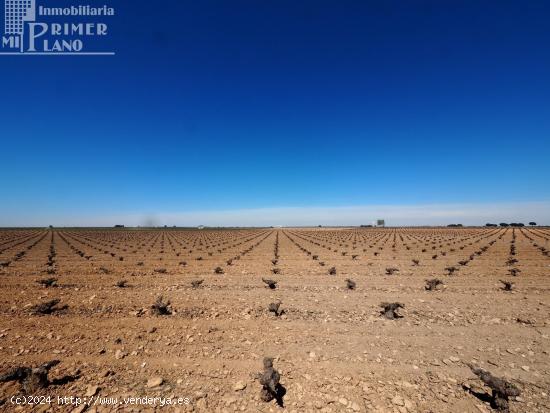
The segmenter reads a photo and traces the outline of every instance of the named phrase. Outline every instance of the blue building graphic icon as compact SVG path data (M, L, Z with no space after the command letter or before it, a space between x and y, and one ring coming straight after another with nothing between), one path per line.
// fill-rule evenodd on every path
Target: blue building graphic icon
M24 22L29 21L34 21L36 17L36 7L35 0L5 0L5 34L19 35L22 36L24 32Z

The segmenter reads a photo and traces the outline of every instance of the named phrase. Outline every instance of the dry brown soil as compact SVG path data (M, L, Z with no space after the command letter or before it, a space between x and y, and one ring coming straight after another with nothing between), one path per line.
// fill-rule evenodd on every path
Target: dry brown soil
M0 411L74 411L335 412L493 412L481 394L489 391L465 363L472 363L508 380L521 388L521 396L510 400L510 412L550 412L550 291L550 228L517 228L281 229L271 228L234 230L177 230L25 229L0 231L0 374L19 366L36 366L56 358L62 362L49 372L50 381L72 374L76 379L38 391L38 395L112 398L156 396L189 398L189 404L178 407L108 406L13 405L10 397L23 394L18 382L0 383ZM272 356L286 391L283 409L274 402L260 401L261 386L256 378L264 356ZM32 314L32 306L55 298L69 308L46 315ZM381 302L403 302L402 317L391 321L380 316ZM150 307L160 295L171 302L172 315L152 316ZM445 283L435 291L425 291L425 279L438 278ZM284 313L279 317L268 311L269 304L280 299ZM58 286L46 288L35 281L55 277ZM502 291L500 280L515 282L512 292ZM267 289L261 277L278 281L277 289ZM356 282L355 290L346 289L347 278ZM192 280L204 279L202 286L192 289ZM128 282L124 289L115 285L123 279ZM515 277L510 274L512 267L521 271ZM451 276L446 267L459 268ZM278 245L278 263L272 263ZM386 268L399 269L387 276ZM221 267L223 274L215 274L215 267ZM327 274L335 266L336 275Z

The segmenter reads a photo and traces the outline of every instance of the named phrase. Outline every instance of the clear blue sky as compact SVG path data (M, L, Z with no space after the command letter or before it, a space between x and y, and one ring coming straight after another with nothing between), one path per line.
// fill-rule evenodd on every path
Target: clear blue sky
M550 3L546 1L253 1L165 1L157 3L137 1L104 1L117 7L117 16L112 20L110 45L117 53L115 57L0 56L1 100L0 225L18 225L83 218L83 222L100 225L104 216L288 207L331 207L373 205L414 205L550 201Z

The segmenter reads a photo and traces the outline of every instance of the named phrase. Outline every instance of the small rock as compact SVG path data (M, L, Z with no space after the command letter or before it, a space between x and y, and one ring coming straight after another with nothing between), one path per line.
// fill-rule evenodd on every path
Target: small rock
M85 394L86 397L91 397L96 395L99 389L100 388L96 385L89 385Z
M207 402L205 398L201 398L196 401L196 406L199 411L206 411L207 409Z
M237 400L236 398L231 396L232 397L227 397L225 400L225 402L226 406L230 406L235 403L237 402Z
M146 387L149 388L157 387L161 385L164 381L162 377L157 376L150 378L147 382Z
M125 358L127 354L121 350L119 348L115 353L115 359L119 360Z
M235 384L234 389L236 391L240 391L245 389L247 385L246 383L240 381Z
M405 405L404 401L402 397L398 395L397 395L392 399L392 403L395 405L399 406L403 406Z

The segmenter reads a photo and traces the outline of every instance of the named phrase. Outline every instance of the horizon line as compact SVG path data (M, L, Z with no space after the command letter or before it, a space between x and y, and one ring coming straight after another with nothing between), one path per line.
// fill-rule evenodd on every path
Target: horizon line
M315 227L319 225L331 227L351 227L363 225L376 225L378 220L384 220L386 226L398 227L415 226L437 227L452 224L461 224L465 226L484 226L488 223L550 223L550 201L524 202L463 203L443 204L383 205L366 205L321 207L317 206L256 208L240 209L148 212L144 210L124 212L118 211L100 211L84 213L57 212L53 213L44 212L33 214L20 214L6 211L1 215L3 219L0 226L11 227L40 227L52 225L56 227L111 227L115 225L124 225L130 227L194 227L201 225L211 227L269 227L273 226L292 227Z
M476 225L451 224L435 225L340 225L296 225L282 226L278 225L262 226L235 226L231 225L223 226L206 226L202 225L180 226L175 225L171 226L166 225L158 226L128 226L124 225L100 226L83 226L75 225L66 226L60 225L52 226L48 225L28 226L0 226L0 230L5 229L106 229L116 229L120 230L129 229L244 229L248 228L255 229L275 229L298 228L348 228L371 229L386 229L409 228L450 228L454 229L469 228L549 228L550 224L538 224L532 225L519 222L518 223L512 222L505 225L492 223Z

